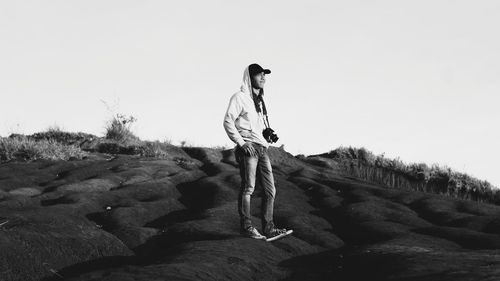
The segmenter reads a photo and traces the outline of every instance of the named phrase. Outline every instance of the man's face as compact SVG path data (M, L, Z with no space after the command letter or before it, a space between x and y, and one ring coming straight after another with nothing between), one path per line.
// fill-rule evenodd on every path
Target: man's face
M265 73L263 72L256 74L252 77L252 86L255 88L259 89L263 89L265 82Z

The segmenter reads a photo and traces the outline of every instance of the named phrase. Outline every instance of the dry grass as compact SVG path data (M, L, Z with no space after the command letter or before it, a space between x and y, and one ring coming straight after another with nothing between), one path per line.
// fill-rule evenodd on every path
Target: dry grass
M29 161L39 159L66 160L74 158L81 159L90 152L96 152L112 154L121 154L136 155L145 157L162 158L166 158L172 149L171 139L167 139L163 142L157 141L142 141L131 131L131 126L137 119L132 116L127 116L120 114L115 114L107 123L105 127L105 137L98 137L94 135L80 132L76 133L63 131L58 125L49 127L46 131L33 134L28 136L17 134L13 134L7 138L0 138L0 161L21 160Z
M382 155L376 155L364 148L341 147L319 156L327 157L335 160L350 173L354 170L364 179L369 180L385 177L384 182L394 187L400 187L397 185L403 185L410 188L444 194L454 197L496 203L500 203L500 193L498 188L493 186L487 181L478 179L463 173L455 171L448 167L442 167L436 164L429 166L424 163L414 163L406 164L398 158L394 159L387 158ZM402 183L398 176L402 176L406 178L406 182ZM393 171L390 178L387 171Z
M44 132L39 132L32 135L28 136L28 138L38 141L43 140L59 142L59 143L67 145L80 145L84 142L88 142L98 138L97 136L90 134L80 132L76 133L70 132L66 132L59 129L50 128Z
M144 148L141 154L141 156L147 157L162 158L166 158L168 154L167 155L168 146L171 145L167 142L154 141L154 142L147 141L145 142L144 143Z
M40 159L53 160L58 160L81 159L87 155L87 153L83 151L78 147L73 145L65 145L53 140L35 140L20 136L16 136L9 138L0 138L0 161L7 161L16 160L31 161Z

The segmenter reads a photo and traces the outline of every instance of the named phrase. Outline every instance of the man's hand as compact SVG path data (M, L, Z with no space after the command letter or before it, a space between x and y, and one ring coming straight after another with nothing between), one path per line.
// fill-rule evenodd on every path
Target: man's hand
M246 155L253 156L258 156L258 152L256 150L251 144L252 143L248 141L242 146L241 147Z

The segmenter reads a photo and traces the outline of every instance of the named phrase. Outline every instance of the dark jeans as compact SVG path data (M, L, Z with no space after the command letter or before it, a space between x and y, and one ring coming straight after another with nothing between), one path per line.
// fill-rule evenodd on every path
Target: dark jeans
M240 168L241 183L238 201L238 211L239 211L241 227L246 228L252 226L251 215L250 200L255 188L256 181L263 189L261 217L263 230L267 225L271 226L273 222L273 216L274 200L276 192L270 159L268 155L267 148L259 144L251 142L252 146L256 149L258 156L254 156L246 155L241 147L237 146L235 149L235 156Z

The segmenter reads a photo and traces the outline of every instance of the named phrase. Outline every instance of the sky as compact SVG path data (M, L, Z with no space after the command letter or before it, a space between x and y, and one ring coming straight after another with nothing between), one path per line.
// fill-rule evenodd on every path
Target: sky
M282 146L290 153L310 155L327 152L340 146L364 147L373 152L410 163L417 162L447 166L500 186L499 152L500 90L500 2L484 0L356 1L315 0L295 1L245 1L233 0L196 1L100 0L0 1L0 137L15 133L29 134L57 126L67 131L91 133L102 136L107 121L116 113L134 116L137 120L131 129L145 140L167 140L202 146L234 146L223 129L222 122L230 97L239 90L245 67L254 62L272 70L267 77L265 92L270 124L280 138L274 146Z

